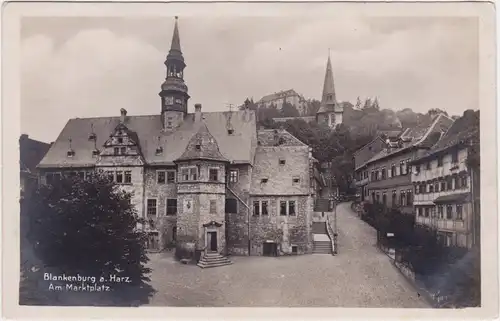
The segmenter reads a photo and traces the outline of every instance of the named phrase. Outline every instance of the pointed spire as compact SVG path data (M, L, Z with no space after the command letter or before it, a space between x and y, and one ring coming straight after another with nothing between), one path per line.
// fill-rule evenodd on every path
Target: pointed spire
M175 23L173 35L172 37L171 48L170 50L175 50L181 52L180 41L178 26L178 16L175 16Z
M329 53L328 57L325 76L322 96L320 108L317 112L319 114L325 113L332 112L337 104L333 76L333 72L331 63L330 54ZM330 48L329 51L330 53Z
M322 98L322 103L327 104L331 104L336 103L335 89L334 86L333 73L330 56L329 54L328 57L326 71L325 75L324 84Z

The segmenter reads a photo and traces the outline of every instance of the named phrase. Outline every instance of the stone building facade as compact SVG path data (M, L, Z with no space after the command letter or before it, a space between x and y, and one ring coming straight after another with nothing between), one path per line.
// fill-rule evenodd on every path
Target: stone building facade
M361 200L365 200L367 192L366 187L367 183L368 185L369 178L367 162L376 154L386 147L386 143L381 136L377 136L376 138L358 150L353 154L355 167L355 184L357 192Z
M88 173L98 171L106 175L123 189L133 193L132 203L140 216L148 220L143 228L149 233L148 247L154 251L169 248L190 248L198 253L211 253L248 255L297 254L311 253L311 213L317 192L323 184L314 174L317 164L308 147L284 130L257 130L255 113L249 109L224 112L203 112L201 104L195 104L194 112L188 113L188 90L183 78L186 65L181 51L178 27L176 18L171 48L166 60L167 74L160 92L161 112L157 115L131 116L122 108L118 117L78 118L69 120L56 141L39 164L41 183L49 183L62 175L71 174L85 178Z
M277 92L267 95L261 98L256 104L260 107L269 107L275 105L280 111L285 102L290 104L294 106L297 110L301 116L306 114L307 102L302 95L299 94L293 89L286 90Z

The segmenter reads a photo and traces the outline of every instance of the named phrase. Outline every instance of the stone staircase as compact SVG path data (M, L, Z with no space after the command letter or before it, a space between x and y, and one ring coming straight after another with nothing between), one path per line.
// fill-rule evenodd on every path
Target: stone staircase
M197 265L202 268L208 268L221 266L228 265L232 264L232 263L228 258L223 256L216 252L210 253L211 252L204 254L202 257L199 261Z
M313 222L312 230L313 236L313 254L332 254L333 252L331 240L328 234L327 229L326 222Z
M313 253L316 254L332 254L332 250L333 252L331 241L314 241L313 246Z

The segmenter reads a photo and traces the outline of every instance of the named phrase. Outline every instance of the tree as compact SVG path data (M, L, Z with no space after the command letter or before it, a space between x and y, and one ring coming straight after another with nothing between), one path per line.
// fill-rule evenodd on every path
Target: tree
M371 106L373 108L377 110L379 110L380 109L378 99L378 97L376 97Z
M149 280L148 274L152 271L144 265L149 261L145 249L146 234L136 227L145 221L139 218L134 207L130 204L131 194L121 190L104 176L92 175L87 181L76 177L65 177L50 184L40 186L31 199L28 206L28 215L31 221L28 239L34 247L34 252L47 267L56 268L62 273L69 275L81 274L94 276L98 279L102 277L108 280L110 275L129 278L132 284L139 284Z
M372 103L371 98L367 98L365 101L363 108L365 110L371 109L372 105Z
M448 116L448 113L445 111L438 108L432 108L434 109L430 109L427 113L427 115L433 116L434 115L444 114L444 115Z
M300 113L298 111L295 107L295 106L288 102L284 102L283 104L280 112L282 117L299 117L300 115Z
M356 103L355 108L359 110L360 108L361 110L361 101L359 96L358 95Z

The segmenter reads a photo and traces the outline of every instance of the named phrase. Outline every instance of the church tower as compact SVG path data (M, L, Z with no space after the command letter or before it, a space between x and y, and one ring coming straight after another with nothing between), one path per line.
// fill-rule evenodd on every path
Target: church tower
M159 94L161 98L161 115L164 130L168 131L173 130L181 124L187 112L187 102L190 97L188 94L188 89L184 81L183 76L184 70L186 66L183 55L181 50L178 26L178 17L175 17L175 22L171 46L170 50L166 58L165 64L167 71L166 78L161 87L161 91Z
M323 124L328 126L331 128L335 128L338 124L342 123L343 107L339 105L336 98L334 82L331 61L329 56L328 58L324 82L321 104L319 109L316 115L316 120L319 124Z

